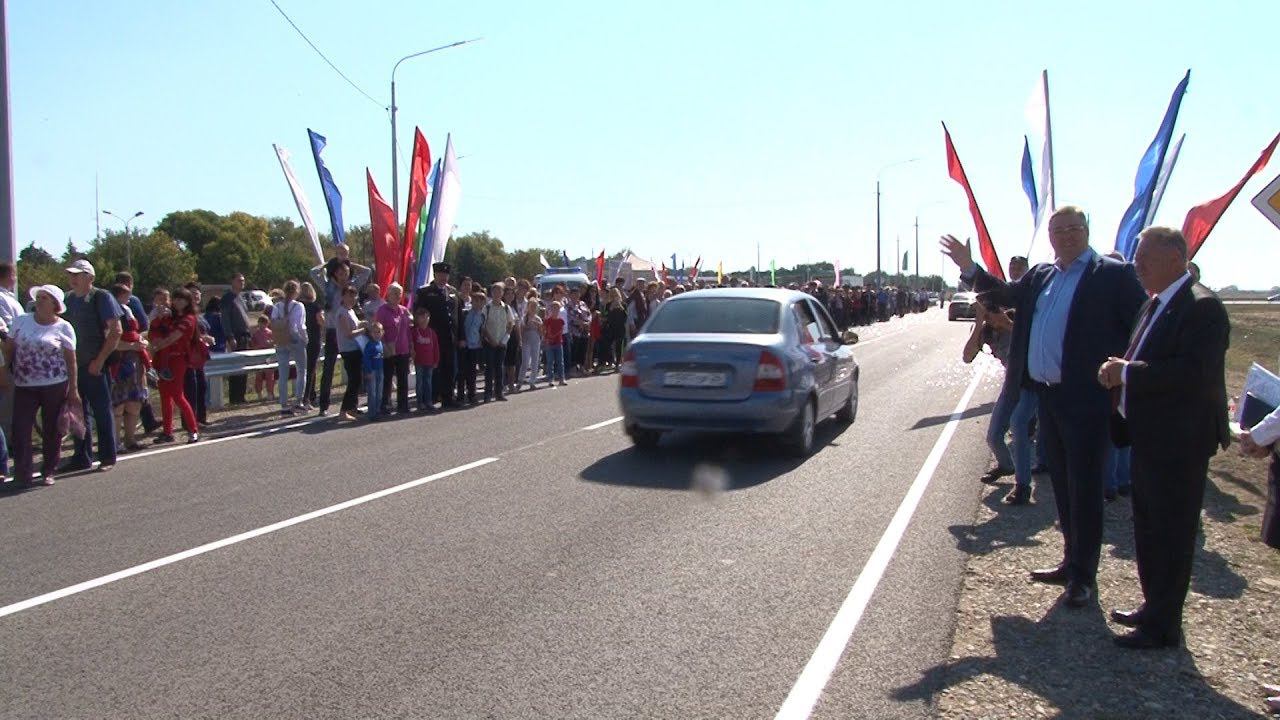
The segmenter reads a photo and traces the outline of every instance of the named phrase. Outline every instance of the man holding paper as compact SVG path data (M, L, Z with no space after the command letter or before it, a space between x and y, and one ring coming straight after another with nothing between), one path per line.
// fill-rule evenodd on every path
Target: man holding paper
M1261 459L1270 456L1269 485L1268 497L1262 525L1262 541L1272 548L1280 549L1280 469L1280 451L1277 444L1280 439L1280 409L1273 409L1269 414L1241 434L1239 439L1241 452L1248 456Z
M1182 611L1189 585L1210 456L1229 444L1224 364L1231 326L1224 306L1212 291L1193 282L1186 268L1187 241L1178 230L1153 226L1141 232L1133 266L1150 298L1144 305L1124 356L1109 358L1098 370L1098 381L1113 393L1112 435L1118 447L1132 445L1132 496L1137 568L1145 602L1134 611L1112 611L1111 620L1135 630L1114 639L1119 646L1136 650L1178 646L1181 642Z

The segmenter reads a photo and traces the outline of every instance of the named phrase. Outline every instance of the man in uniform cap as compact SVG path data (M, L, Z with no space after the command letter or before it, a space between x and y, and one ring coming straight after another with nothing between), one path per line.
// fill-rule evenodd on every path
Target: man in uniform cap
M414 308L425 307L430 314L430 327L436 331L440 353L440 360L435 370L432 386L443 407L454 407L454 385L456 369L457 331L455 324L459 303L456 289L448 284L451 267L445 261L432 264L434 278L432 282L418 289L415 296Z

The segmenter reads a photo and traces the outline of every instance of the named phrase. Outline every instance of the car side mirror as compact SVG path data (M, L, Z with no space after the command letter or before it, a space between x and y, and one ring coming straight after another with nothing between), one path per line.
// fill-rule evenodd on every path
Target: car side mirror
M852 330L845 330L841 336L842 343L846 345L853 345L859 342L859 337L857 333Z

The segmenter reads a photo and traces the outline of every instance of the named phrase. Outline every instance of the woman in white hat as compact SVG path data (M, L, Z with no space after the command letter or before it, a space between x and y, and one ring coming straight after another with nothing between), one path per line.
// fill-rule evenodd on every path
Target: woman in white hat
M62 437L58 430L59 418L66 402L79 405L75 349L76 339L71 324L59 317L65 310L63 290L53 285L41 285L30 289L29 294L34 303L34 312L16 318L11 326L9 339L3 345L15 387L12 442L14 451L15 482L21 487L31 483L33 458L32 435L37 410L41 411L43 464L41 485L52 485L58 464Z

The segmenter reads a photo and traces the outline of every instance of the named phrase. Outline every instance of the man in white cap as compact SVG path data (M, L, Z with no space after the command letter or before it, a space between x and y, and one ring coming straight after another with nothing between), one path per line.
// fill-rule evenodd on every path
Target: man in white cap
M65 298L66 311L63 316L73 327L76 337L77 382L84 409L84 417L97 428L99 471L111 470L116 462L116 442L107 364L121 336L123 311L110 292L94 286L96 272L89 260L77 259L66 268L71 291ZM85 470L92 466L90 432L86 431L85 438L75 440L75 452L63 471Z

